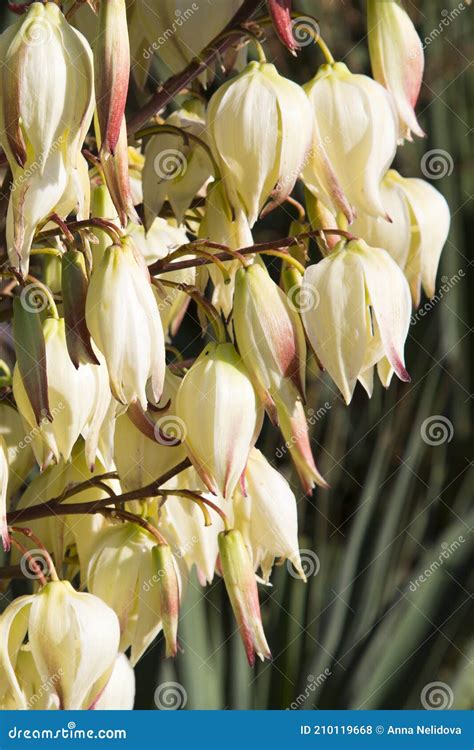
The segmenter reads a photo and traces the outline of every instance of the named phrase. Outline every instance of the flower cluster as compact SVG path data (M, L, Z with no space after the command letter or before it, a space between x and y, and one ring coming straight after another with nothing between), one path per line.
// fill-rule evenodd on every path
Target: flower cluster
M316 466L305 408L308 358L348 405L359 382L371 397L376 373L385 388L394 376L409 382L404 352L412 312L423 292L432 297L440 255L449 230L450 212L442 195L424 180L400 175L391 167L398 147L422 131L414 112L423 70L423 50L410 18L396 1L368 2L368 35L373 77L353 72L321 45L327 60L303 87L284 77L265 58L255 30L246 38L242 2L217 3L212 10L196 5L181 17L179 3L165 0L159 13L143 0L90 3L34 2L0 37L0 141L10 187L1 282L9 283L10 319L16 355L0 380L0 534L10 570L32 581L32 593L12 600L0 617L0 707L30 709L132 708L135 688L133 667L161 632L168 657L178 654L180 605L193 575L203 587L222 577L249 662L270 657L260 609L258 585L268 585L275 562L287 560L305 581L298 545L297 501L328 484ZM187 70L186 85L195 77L179 109L169 112L144 109L126 123L125 108L142 99L150 64L156 55L175 75ZM299 481L291 484L258 446L265 414L281 436ZM285 203L300 214L284 239L253 244L260 219ZM279 37L294 55L299 47L291 32L291 2L267 3ZM208 94L217 47L221 53L227 79ZM183 343L189 315L196 317L207 341ZM291 197L298 180L304 187L305 207ZM246 63L251 44L256 43L259 58ZM210 60L205 70L193 60L197 53ZM219 36L235 15L235 29Z

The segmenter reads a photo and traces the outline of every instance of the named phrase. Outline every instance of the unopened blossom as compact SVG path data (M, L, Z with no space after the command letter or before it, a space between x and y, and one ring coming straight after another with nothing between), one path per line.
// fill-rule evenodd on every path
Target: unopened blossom
M219 539L220 562L223 576L227 591L250 665L254 664L256 654L262 661L266 658L271 658L270 650L266 640L262 624L257 584L251 560L241 533L236 529L220 532Z
M221 493L226 499L231 496L245 469L249 453L260 431L262 418L255 390L246 369L232 344L220 343L207 346L184 377L177 395L176 404L176 413L184 426L184 443L188 456L205 485L214 494Z
M1 538L4 551L8 551L10 547L10 542L8 530L6 514L7 512L7 493L9 480L8 449L4 438L0 434L0 538Z
M5 152L13 174L13 184L7 220L7 244L11 264L25 275L28 270L30 248L37 225L50 214L61 201L73 172L77 170L80 151L91 120L93 109L93 75L92 54L86 39L68 24L56 2L34 2L20 19L0 36L0 55L4 64L0 100L0 143Z
M208 108L208 127L210 144L219 167L231 205L235 209L243 209L252 228L269 197L271 202L267 209L284 201L291 192L303 166L312 142L313 130L313 116L307 96L297 84L279 75L275 67L268 63L251 62L240 75L221 86L211 98Z
M160 213L166 198L169 202L176 218L180 223L192 201L213 173L212 162L205 148L192 139L193 134L206 142L206 123L204 119L191 111L183 109L173 113L167 118L165 125L183 129L183 135L165 131L149 137L145 151L145 162L142 177L145 227L149 230L154 220ZM192 136L187 138L187 132Z
M97 113L101 136L101 152L106 159L115 152L123 122L129 82L130 70L130 48L128 34L126 0L108 0L100 4L99 15L99 27L96 42L94 46L95 70L95 87L97 102Z
M344 63L322 65L315 77L303 87L310 100L319 133L327 155L345 195L356 212L364 211L375 216L388 216L380 191L380 182L394 158L397 146L397 124L389 93L379 84L365 75L351 73ZM311 190L317 191L317 180L313 163L309 160L303 170L303 180ZM334 211L338 208L333 199Z
M132 523L115 525L104 531L97 543L89 564L86 582L89 590L108 604L116 613L120 623L121 640L120 645L121 650L131 649L131 662L133 667L160 631L164 629L167 645L167 654L174 654L176 650L176 629L179 604L179 588L178 573L170 551L163 553L149 533ZM170 598L174 611L170 613Z
M254 569L261 567L264 579L268 581L276 558L289 559L304 580L305 578L300 559L297 529L297 508L296 499L286 479L271 465L260 451L254 448L250 454L245 475L246 483L246 496L238 487L234 496L235 518L234 523L241 533L251 554Z
M93 707L96 710L132 710L134 706L135 696L135 674L129 660L126 655L120 652L116 658L112 673L104 690Z
M415 308L419 305L422 286L428 298L434 297L436 286L436 279L441 253L447 240L450 228L451 218L449 206L445 198L435 187L425 180L414 178L404 178L392 169L389 174L401 190L407 202L411 219L411 242L407 261L405 267L405 273L410 284Z
M421 137L425 134L416 119L415 109L421 86L424 67L424 55L422 43L408 14L397 0L368 0L367 7L368 41L373 77L388 90L393 98L398 116L400 137L412 140L411 132Z
M93 418L97 404L101 380L104 368L100 371L97 365L80 365L76 368L71 361L66 344L65 322L63 318L47 317L43 324L46 356L47 388L50 417L46 414L37 422L18 364L15 367L13 375L13 391L18 408L27 429L34 437L32 444L38 464L44 468L53 457L57 462L61 456L68 461L75 442L81 434L87 435L87 428Z
M165 367L164 334L148 273L143 260L129 238L125 238L120 245L116 244L106 248L102 259L94 269L90 281L86 304L86 323L95 343L105 358L108 370L111 390L115 398L123 404L129 404L138 400L145 411L147 407L146 384L151 377L152 392L156 402L160 399L163 387Z
M27 636L29 649L42 684L50 686L51 701L57 709L72 710L88 709L93 706L108 681L114 666L119 644L119 624L115 613L99 598L89 593L77 593L69 582L56 580L48 583L35 595L19 597L10 604L0 617L0 671L2 679L19 709L28 709L27 700L15 672L16 666L23 640Z
M304 283L315 290L315 304L301 313L308 338L318 358L341 391L346 403L350 403L358 375L377 362L385 355L401 380L408 381L409 377L404 365L404 346L410 324L411 302L409 286L401 269L384 249L370 247L362 240L354 240L347 243L341 242L334 252L318 263L307 268L304 277Z
M306 361L306 345L304 332L300 317L295 309L291 307L286 295L271 278L265 266L258 262L246 268L241 268L237 271L235 287L233 320L236 339L242 359L253 379L260 396L270 413L275 410L273 397L289 382L293 384L300 395L304 398Z

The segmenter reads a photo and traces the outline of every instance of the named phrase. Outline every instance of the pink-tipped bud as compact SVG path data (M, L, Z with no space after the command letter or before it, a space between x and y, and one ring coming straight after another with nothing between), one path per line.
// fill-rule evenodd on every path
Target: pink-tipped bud
M107 158L110 154L114 154L119 139L128 91L130 71L130 49L128 33L126 4L125 0L105 0L100 4L99 23L99 31L95 51L95 82L97 110L102 138L102 153Z
M298 47L293 31L293 27L291 14L292 6L292 0L267 0L268 9L270 13L275 31L282 43L286 46L288 50L294 54Z
M155 570L159 572L158 579L160 606L163 632L166 643L166 657L174 657L177 652L177 634L179 611L180 596L179 591L179 584L172 553L170 546L166 544L160 544L153 548L152 552L153 562Z
M272 657L265 636L262 623L256 580L251 561L242 536L238 529L220 532L218 539L221 569L228 594L235 617L237 621L250 666L254 666L256 653L261 660Z

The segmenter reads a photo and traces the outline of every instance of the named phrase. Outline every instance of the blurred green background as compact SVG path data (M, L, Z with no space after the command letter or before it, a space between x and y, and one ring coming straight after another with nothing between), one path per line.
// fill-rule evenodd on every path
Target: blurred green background
M426 72L417 112L428 138L400 148L395 165L404 176L422 177L420 163L424 151L441 149L449 167L444 178L431 181L446 197L452 210L452 227L438 276L438 301L411 326L406 357L412 381L407 385L394 380L386 393L378 383L370 401L359 387L350 408L345 407L330 381L312 379L308 389L308 406L316 410L326 404L312 427L313 448L320 468L332 487L329 491L317 490L311 499L303 497L290 467L283 458L278 467L289 477L298 499L301 550L309 565L307 585L290 575L286 565L274 571L271 588L261 588L264 624L274 661L249 669L220 579L205 590L191 581L180 621L181 652L174 661L165 660L160 639L137 666L137 708L155 708L154 693L173 681L185 688L186 709L311 708L417 709L440 700L445 707L474 708L473 565L472 529L474 518L471 420L472 302L468 279L473 237L472 106L472 9L456 0L428 0L405 3L425 42ZM369 72L364 3L347 0L299 0L294 7L303 15L314 16L335 57L344 60L354 72ZM305 83L323 61L317 45L311 44L294 60L268 31L264 50L283 75ZM288 235L288 209L274 212L255 234L256 241ZM267 428L258 446L275 462L282 438Z

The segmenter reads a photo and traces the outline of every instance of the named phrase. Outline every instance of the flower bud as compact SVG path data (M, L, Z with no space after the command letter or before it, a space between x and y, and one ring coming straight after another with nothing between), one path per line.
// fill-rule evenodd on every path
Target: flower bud
M132 710L134 706L135 696L135 673L127 657L122 652L117 656L111 676L104 690L94 706L94 710Z
M278 418L278 423L285 442L283 450L287 449L295 465L304 492L309 495L316 484L327 489L328 484L319 472L315 463L311 448L307 421L303 405L298 393L292 384L287 384L280 392L275 394L275 402Z
M236 339L241 357L249 372L264 403L270 411L274 410L273 397L282 387L283 381L290 381L303 399L305 388L306 345L303 327L298 313L291 308L286 295L271 278L266 268L258 262L246 268L240 268L236 275L233 321Z
M279 75L272 64L251 62L240 75L221 86L211 98L208 109L208 125L211 147L215 158L219 166L232 208L244 210L252 227L255 223L267 199L271 197L272 201L266 211L284 201L291 192L302 168L311 144L313 133L313 117L307 96L297 84Z
M152 551L153 566L159 577L158 585L160 608L163 629L166 645L166 657L174 657L177 652L177 634L180 598L178 578L174 561L170 546L166 544L159 544L154 547Z
M107 248L102 259L92 272L86 303L86 322L93 339L105 358L109 375L110 387L115 398L123 404L129 404L138 400L145 411L147 407L146 384L150 377L155 401L160 399L163 387L165 367L164 335L154 295L147 274L130 239L125 238L121 245L113 245Z
M355 385L360 373L377 362L385 354L400 379L407 382L409 377L404 365L404 343L408 333L411 313L411 302L408 284L402 271L385 250L369 247L362 239L347 243L341 242L334 252L322 261L307 268L304 277L304 283L315 290L318 303L301 313L308 338L318 358L340 389L347 404L351 401Z
M234 496L235 518L235 526L242 534L252 557L254 571L260 566L264 578L268 583L275 558L289 559L305 581L305 576L301 567L297 531L297 508L295 496L285 478L275 469L270 464L260 451L254 448L250 454L245 474L247 494L245 497L238 487Z
M88 283L84 255L80 251L70 248L62 257L61 261L62 269L62 290L66 340L67 348L72 362L77 369L81 363L100 364L92 348L89 332L85 320L85 307Z
M163 132L151 137L146 145L143 178L144 218L147 231L151 228L153 221L160 213L165 200L168 200L178 222L182 221L185 213L192 201L213 173L213 167L207 151L195 141L186 138L186 131L206 141L206 124L204 119L185 109L172 113L164 124L184 129L184 135Z
M380 192L380 183L395 155L397 144L397 134L396 121L389 95L384 88L367 76L351 73L345 64L339 62L332 65L324 64L314 78L303 87L311 102L321 139L330 162L334 169L343 191L349 202L356 211L364 211L375 216L387 216ZM312 162L308 161L303 171L303 181L313 193L316 179ZM320 195L321 199L325 202L324 195Z
M177 395L176 406L177 417L184 423L184 443L188 456L205 485L214 494L220 493L226 498L230 498L246 466L249 452L257 437L261 427L261 414L254 389L247 372L232 344L208 344L184 378Z
M13 374L13 391L18 408L27 428L36 438L33 442L33 449L39 465L43 467L48 463L51 454L57 462L61 455L66 461L70 457L73 446L81 433L85 432L95 407L97 388L95 365L80 365L77 369L72 363L67 349L64 319L47 318L43 325L46 355L47 389L49 406L52 420L47 420L45 413L38 425L26 387L24 379L17 364Z
M121 123L117 140L115 144L113 154L102 158L102 168L108 189L119 218L122 227L126 227L128 219L137 224L141 223L135 209L130 179L126 124L125 117L123 117ZM98 134L98 144L102 141Z
M263 630L256 580L251 561L241 534L237 529L220 532L218 539L219 543L220 561L225 585L240 632L250 666L254 666L255 654L262 660L272 657Z
M39 425L40 419L51 418L48 393L45 338L40 311L44 307L45 299L41 291L32 285L24 288L23 295L15 298L13 304L13 332L15 345L16 361L15 369L20 375L31 406L33 422Z
M7 512L7 493L9 480L8 449L5 441L2 435L0 435L0 538L1 538L4 551L9 551L10 547L10 541L6 516Z
M30 247L38 223L50 214L61 199L66 189L71 170L76 170L81 147L89 126L93 109L93 76L92 55L89 45L79 32L69 26L56 3L33 2L26 14L4 32L0 38L0 57L4 63L0 102L0 141L12 169L14 190L12 190L7 221L7 243L11 263L25 275L28 269Z
M115 151L123 121L128 90L130 71L130 48L128 34L126 0L108 0L100 4L99 17L99 27L94 50L95 66L95 85L98 117L102 139L101 152L106 159Z
M21 645L26 634L36 670L42 683L48 685L59 709L70 710L88 709L93 705L107 683L114 666L119 644L119 626L116 615L103 601L89 593L77 593L67 581L52 581L44 586L36 595L19 597L8 606L0 618L0 670L4 670L6 682L19 708L28 708L15 671Z
M393 97L399 120L399 131L401 139L405 138L411 141L411 131L421 137L425 135L417 120L414 109L420 92L424 66L423 46L410 17L397 0L367 0L368 43L371 63L374 79L386 88Z

